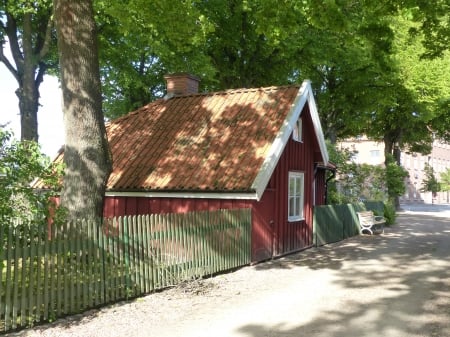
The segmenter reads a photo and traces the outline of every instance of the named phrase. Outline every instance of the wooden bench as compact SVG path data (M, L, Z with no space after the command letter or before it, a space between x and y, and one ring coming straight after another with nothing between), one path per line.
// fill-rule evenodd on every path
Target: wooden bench
M386 222L386 219L382 216L375 216L373 212L371 211L363 211L361 212L357 212L358 217L360 225L360 234L364 234L364 232L367 232L372 235L372 234L377 233L384 233L384 226Z

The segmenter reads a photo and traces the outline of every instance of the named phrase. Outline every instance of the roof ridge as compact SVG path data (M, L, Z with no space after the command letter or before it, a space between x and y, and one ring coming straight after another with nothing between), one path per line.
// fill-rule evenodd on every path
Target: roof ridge
M194 93L183 95L177 95L170 98L168 99L177 99L190 97L195 96L210 96L217 95L232 94L237 93L248 92L265 91L282 89L289 88L299 88L302 86L299 84L287 84L289 85L271 86L264 87L242 88L233 88L224 90L208 92L204 92Z

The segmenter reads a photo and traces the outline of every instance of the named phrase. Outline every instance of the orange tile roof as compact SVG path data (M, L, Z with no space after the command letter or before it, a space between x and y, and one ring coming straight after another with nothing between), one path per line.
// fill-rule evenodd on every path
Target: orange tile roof
M107 124L107 131L113 158L113 171L107 183L108 191L251 191L253 183L299 92L299 86L248 89L230 90L222 92L173 97L169 99L160 99Z

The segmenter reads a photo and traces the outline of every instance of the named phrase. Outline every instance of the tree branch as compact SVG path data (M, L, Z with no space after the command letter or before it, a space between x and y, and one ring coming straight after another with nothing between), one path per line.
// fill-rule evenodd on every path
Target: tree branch
M52 38L53 20L51 16L49 15L45 34L44 43L39 53L39 58L40 60L44 58L47 54L49 50L51 44Z
M23 66L24 62L23 57L19 44L17 34L17 28L16 21L12 15L6 12L7 21L6 30L11 51L17 70L17 76L23 71Z
M3 51L4 44L6 41L2 40L4 41L0 41L1 46L0 51L0 62L4 63L7 68L19 83L20 83L20 78L19 80L18 72L11 63L5 55Z
M39 62L38 71L36 76L35 83L36 89L38 89L40 85L43 81L43 78L48 68L48 66L43 62Z

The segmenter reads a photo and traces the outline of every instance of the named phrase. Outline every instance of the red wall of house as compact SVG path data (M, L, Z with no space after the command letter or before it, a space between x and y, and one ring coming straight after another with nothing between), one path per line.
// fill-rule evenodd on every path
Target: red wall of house
M313 244L312 238L313 228L313 215L312 211L315 202L314 197L314 156L318 145L314 143L315 137L312 127L311 120L307 119L303 121L303 142L296 142L291 139L288 142L271 179L269 186L273 188L275 194L273 199L277 201L274 205L274 256L286 254L309 247ZM294 171L303 172L305 185L304 204L305 218L303 221L293 222L288 221L288 171ZM316 196L316 200L320 197Z
M104 215L106 217L110 217L128 215L146 214L183 213L194 211L225 209L236 208L246 208L250 207L251 200L232 200L210 199L167 198L128 197L113 197L105 196Z
M326 170L322 168L316 170L316 174L315 175L316 179L315 185L316 183L315 198L315 204L316 206L325 204L326 184Z

